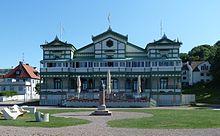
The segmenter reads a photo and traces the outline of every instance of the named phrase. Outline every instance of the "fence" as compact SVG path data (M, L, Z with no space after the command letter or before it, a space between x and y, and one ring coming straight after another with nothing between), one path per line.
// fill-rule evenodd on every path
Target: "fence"
M182 97L182 105L188 105L196 102L195 97L195 95L193 94L183 94Z

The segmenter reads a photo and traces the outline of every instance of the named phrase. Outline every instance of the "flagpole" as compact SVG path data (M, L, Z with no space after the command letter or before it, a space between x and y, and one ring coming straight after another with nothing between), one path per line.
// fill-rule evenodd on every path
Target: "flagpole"
M60 21L60 40L62 40L62 23Z
M110 18L111 20L110 16L110 12L107 19L108 19L109 28L110 26L111 28L111 22Z

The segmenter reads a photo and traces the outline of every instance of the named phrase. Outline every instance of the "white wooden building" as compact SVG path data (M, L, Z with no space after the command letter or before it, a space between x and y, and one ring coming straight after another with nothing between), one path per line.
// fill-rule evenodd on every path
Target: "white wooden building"
M0 91L16 91L18 96L20 97L16 97L17 100L27 101L35 99L39 99L39 95L36 92L35 88L36 84L40 82L40 78L39 73L36 69L36 68L31 67L29 64L24 64L23 62L19 62L19 65L15 67L16 68L10 70L7 74L2 77L2 81L0 83Z
M212 75L211 77L210 70L211 64L207 61L190 61L192 62L187 62L183 64L182 71L182 85L185 86L192 85L199 82L208 82L212 80Z
M91 43L77 50L72 44L60 41L57 37L51 42L40 45L43 50L43 60L41 60L41 68L40 70L42 83L41 88L41 96L40 105L62 105L76 94L76 81L78 76L80 76L82 84L81 89L81 95L82 99L93 100L98 98L98 96L100 81L103 80L105 84L107 72L109 69L111 72L112 79L111 83L112 93L116 99L111 99L108 101L121 100L126 101L137 98L138 76L141 76L141 99L149 102L151 98L155 99L158 105L181 105L181 69L182 65L181 60L179 57L179 48L182 43L177 40L169 40L165 34L161 39L147 44L145 48L142 48L129 42L127 36L118 33L109 28L108 30L96 36L92 36L92 43ZM113 107L120 107L120 103L115 106ZM74 106L74 100L71 105Z

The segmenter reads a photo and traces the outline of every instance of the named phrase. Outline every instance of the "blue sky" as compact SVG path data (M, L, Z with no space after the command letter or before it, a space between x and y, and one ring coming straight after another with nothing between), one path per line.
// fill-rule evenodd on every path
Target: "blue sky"
M8 68L12 66L16 66L22 59L22 55L24 52L24 61L39 68L42 57L42 52L40 45L46 41L50 42L54 39L56 35L60 36L60 23L64 29L61 39L73 44L76 48L82 47L92 42L91 36L99 34L107 30L109 24L107 19L110 12L111 24L111 28L115 31L128 36L130 42L144 48L148 43L161 38L161 30L160 23L162 19L162 33L166 33L169 39L178 39L184 43L181 48L181 52L187 52L195 46L203 44L213 44L220 39L220 0L214 0L138 0L82 0L22 0L1 0L0 7L0 30L1 50L0 57L1 59L0 68Z

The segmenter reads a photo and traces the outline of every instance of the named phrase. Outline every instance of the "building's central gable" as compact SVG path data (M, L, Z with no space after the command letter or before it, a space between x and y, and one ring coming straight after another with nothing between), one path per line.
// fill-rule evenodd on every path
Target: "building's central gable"
M94 46L95 46L94 48L95 58L109 59L124 58L125 58L125 47L127 43L127 36L124 36L115 32L114 32L110 29L107 30L107 31L103 33L92 38Z
M105 38L107 39L104 39L96 43L94 43L95 47L95 58L104 58L108 59L119 58L124 58L125 56L125 47L126 43L124 41L120 41L119 39L110 36L108 37Z

